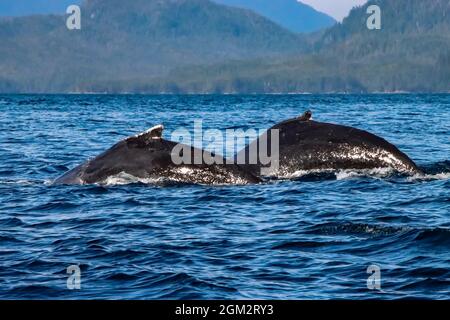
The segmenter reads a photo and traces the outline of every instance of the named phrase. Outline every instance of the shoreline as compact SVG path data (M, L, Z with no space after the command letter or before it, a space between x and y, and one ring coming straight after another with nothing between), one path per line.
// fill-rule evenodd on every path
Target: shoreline
M136 92L138 93L130 92L48 92L50 93L42 92L16 92L18 93L10 92L4 93L0 92L0 96L15 95L71 95L75 96L90 95L121 95L125 96L129 95L168 96L241 96L279 96L290 95L294 96L327 95L341 95L345 96L366 95L446 95L450 94L450 91L446 92L418 92L396 91L391 92L368 92L364 93L342 92L322 92L318 93L304 92L292 92L266 93L262 92L260 93L256 92L250 93L216 93L200 92L172 93L164 92L154 93Z

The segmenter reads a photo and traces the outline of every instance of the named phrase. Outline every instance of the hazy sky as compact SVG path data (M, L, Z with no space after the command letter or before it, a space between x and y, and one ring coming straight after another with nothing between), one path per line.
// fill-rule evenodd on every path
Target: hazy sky
M367 2L367 0L300 0L300 1L313 7L318 10L326 13L333 17L339 21L342 21L343 18L348 15L349 12L354 6L361 5Z

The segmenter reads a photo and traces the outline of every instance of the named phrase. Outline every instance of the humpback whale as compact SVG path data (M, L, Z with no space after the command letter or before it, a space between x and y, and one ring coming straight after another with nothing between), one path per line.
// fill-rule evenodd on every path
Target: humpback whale
M300 170L324 170L389 168L402 173L414 173L421 172L415 163L395 146L382 138L363 130L335 124L312 121L312 111L306 111L302 116L284 121L275 125L261 136L235 155L235 160L246 170L254 175L261 176L261 170L264 166L258 157L258 147L261 147L259 141L263 138L267 141L265 153L278 152L278 163L276 171L266 175L277 177L291 175ZM277 129L278 150L271 150L272 131Z
M222 157L199 149L163 139L162 135L164 128L161 124L139 134L125 139L119 142L106 151L94 158L78 166L59 177L52 183L57 185L64 184L70 185L103 183L110 177L122 174L127 174L136 178L153 179L181 183L208 184L240 184L257 183L261 181L259 178L245 171L235 164L224 164L227 162ZM190 161L179 163L173 162L173 150L179 150L181 156L188 156ZM195 156L199 154L206 161L196 165ZM181 154L187 150L186 154Z

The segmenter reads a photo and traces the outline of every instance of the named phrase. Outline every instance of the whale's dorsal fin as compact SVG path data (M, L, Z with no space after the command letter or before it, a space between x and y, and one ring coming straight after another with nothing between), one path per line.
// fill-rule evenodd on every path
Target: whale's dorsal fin
M312 112L309 110L308 110L304 112L302 116L298 117L298 120L301 121L308 121L312 119Z
M152 140L159 140L162 138L162 134L165 127L161 124L153 127L143 132L132 137L133 138L140 140L144 142L148 142Z

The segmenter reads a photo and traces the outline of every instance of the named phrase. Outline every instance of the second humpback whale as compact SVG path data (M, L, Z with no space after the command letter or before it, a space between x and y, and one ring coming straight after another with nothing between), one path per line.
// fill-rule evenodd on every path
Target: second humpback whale
M189 146L162 139L163 125L158 125L140 134L122 140L103 153L69 171L55 180L52 184L86 184L105 183L107 179L121 174L125 174L140 179L149 179L155 181L183 183L208 184L243 184L260 182L259 178L245 171L235 164L225 164L225 160L220 156ZM174 161L174 151L181 157L188 158L188 161L180 163ZM202 161L196 161L195 157L200 155Z
M313 121L311 111L307 111L302 116L278 123L238 153L235 158L242 167L252 174L261 175L261 170L264 166L259 157L260 140L265 140L264 148L270 149L265 151L269 153L278 152L278 163L275 171L265 175L278 177L291 175L302 170L324 170L390 168L396 171L404 173L416 173L421 171L415 163L395 146L384 139L366 131L347 126ZM279 139L278 150L271 150L273 129L277 132L276 138Z

